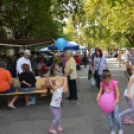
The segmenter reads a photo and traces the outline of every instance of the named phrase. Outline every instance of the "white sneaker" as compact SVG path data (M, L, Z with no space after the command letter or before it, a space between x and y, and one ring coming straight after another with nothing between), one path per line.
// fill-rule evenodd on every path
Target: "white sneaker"
M57 130L57 131L62 132L64 131L62 127L58 127Z
M123 134L123 131L121 130L120 129L119 134Z
M52 134L57 134L57 131L55 129L51 128L50 127L49 132Z
M116 134L115 131L113 131L109 134Z

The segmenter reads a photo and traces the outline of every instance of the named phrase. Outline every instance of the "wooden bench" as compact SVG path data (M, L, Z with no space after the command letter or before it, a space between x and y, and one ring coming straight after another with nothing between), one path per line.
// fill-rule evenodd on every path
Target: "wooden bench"
M5 94L0 94L0 96L16 95L31 94L44 94L44 96L47 96L48 94L47 85L48 87L48 79L44 77L37 77L36 80L37 80L36 85L36 89L34 91L26 92L16 92ZM63 83L63 78L61 77L51 77L52 80L56 80L55 79L62 83ZM14 82L13 87L17 88L17 86L19 83L19 79L14 79ZM63 93L67 93L68 91L68 80L67 82L67 86L64 90L63 88ZM1 96L0 98L0 110L1 108Z

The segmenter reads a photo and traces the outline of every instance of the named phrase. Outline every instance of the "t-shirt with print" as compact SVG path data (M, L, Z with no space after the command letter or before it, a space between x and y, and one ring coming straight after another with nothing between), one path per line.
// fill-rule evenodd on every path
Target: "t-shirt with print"
M116 101L116 94L115 87L118 83L119 85L119 82L114 80L111 80L113 81L109 84L108 85L103 82L100 83L100 85L103 89L104 93L107 92L113 95L113 96ZM108 89L108 91L105 90Z
M105 56L102 56L102 58L98 57L95 56L94 59L95 70L99 70L99 75L102 75L103 70L107 69L106 68L106 64L107 64Z
M60 108L61 106L62 98L63 88L60 88L55 91L52 90L52 97L51 101L50 106Z
M0 68L0 92L4 91L10 88L11 86L8 81L8 80L12 80L12 77L10 72L9 71L2 68Z

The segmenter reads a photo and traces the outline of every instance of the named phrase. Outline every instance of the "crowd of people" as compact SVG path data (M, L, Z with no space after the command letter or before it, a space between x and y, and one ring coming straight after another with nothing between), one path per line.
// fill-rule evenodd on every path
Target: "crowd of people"
M40 56L38 64L37 61L38 57L35 57L35 53L31 53L29 50L25 50L23 56L18 58L15 64L12 61L11 66L15 65L16 67L16 73L19 79L20 83L17 87L17 89L11 86L13 86L13 78L12 74L13 74L12 70L8 69L10 68L8 60L9 61L11 61L11 58L8 58L4 55L0 61L0 70L1 68L0 75L0 82L3 86L4 87L0 87L0 93L6 93L17 92L22 91L20 92L34 91L35 89L36 77L35 79L36 72L37 70L38 75L41 76L46 76L46 74L50 74L48 75L55 74L56 76L58 75L68 77L68 83L70 91L69 97L66 98L71 101L77 100L76 77L77 79L76 66L76 62L74 57L72 57L72 53L70 52L66 52L61 60L61 64L57 65L54 61L53 64L49 68L45 65L43 56L42 58ZM10 105L10 101L8 101L8 108L13 109L17 108L13 105L13 104L18 97L19 96L15 96L15 100L13 97L13 101ZM26 95L26 106L28 106L30 104L29 99L29 95ZM3 83L4 82L7 84L3 85ZM4 74L4 78L3 76Z
M81 60L82 58L85 66L89 63L86 53L81 57L71 55L73 54L69 51L65 52L63 56L60 56L60 62L57 66L57 62L54 62L51 67L51 71L49 71L48 67L45 65L43 57L40 56L38 64L37 61L38 57L35 56L35 52L31 54L29 50L25 50L23 57L18 58L16 65L17 74L19 78L20 84L18 84L16 89L12 87L13 83L13 79L11 75L13 73L9 69L9 63L12 60L3 56L3 58L0 62L0 85L2 85L0 88L0 94L4 94L14 92L24 92L37 90L35 88L36 80L35 75L37 70L40 77L45 75L48 79L49 83L48 89L49 87L52 91L52 97L50 105L50 109L52 113L55 117L49 130L50 133L55 134L59 131L59 132L63 132L63 128L61 126L61 106L63 89L67 86L66 78L68 79L69 95L66 99L70 101L77 101L78 97L77 96L77 88L76 84L77 74L77 66L81 64ZM109 123L111 132L110 134L115 134L114 123L114 118L116 120L119 132L119 134L123 134L122 126L121 121L122 116L127 115L124 121L125 124L134 124L134 122L129 119L134 111L134 93L133 89L134 85L134 50L132 50L132 55L128 48L125 55L126 59L126 69L125 73L129 76L129 81L126 89L124 93L125 100L126 100L130 109L124 111L119 114L119 100L120 94L118 86L119 82L113 79L111 72L108 69L107 61L100 48L95 47L95 52L91 55L90 59L89 70L91 70L93 76L96 82L96 86L99 90L97 97L97 102L100 107L100 99L103 93L107 93L111 94L114 99L114 110L108 114ZM15 95L11 100L11 96L8 96L8 109L15 109L14 103L17 99L19 95ZM48 76L51 74L59 74L54 71L58 70L63 78L63 83L60 83L57 79L53 80ZM26 106L30 106L30 100L28 94L25 95L26 102ZM31 96L32 99L35 96ZM131 61L131 66L130 64Z
M95 78L96 82L96 86L98 87L99 91L97 95L97 99L96 99L99 106L100 108L100 99L102 95L102 94L107 93L111 94L113 96L114 100L114 109L112 112L108 113L109 124L111 132L109 133L111 134L115 134L114 121L114 117L119 131L119 134L123 134L123 128L122 130L121 120L122 116L126 115L126 117L124 121L124 124L134 124L134 121L130 120L132 113L133 115L134 109L134 49L132 49L132 53L129 48L126 50L125 54L125 58L126 68L125 73L128 78L128 81L127 88L124 92L124 97L129 107L129 109L127 109L124 111L120 113L119 112L119 100L120 94L118 85L119 83L118 81L114 80L111 73L108 69L106 58L102 55L102 51L98 48L95 48L95 52L91 57L91 62L89 68L89 70L93 70L93 77ZM119 58L119 66L121 66L121 53L118 54ZM107 101L106 99L105 101Z
M13 78L18 77L18 75L22 72L21 65L22 63L26 63L30 66L30 70L32 70L35 74L37 76L43 76L46 72L47 74L48 70L53 69L50 71L52 75L53 74L55 69L56 70L61 74L63 73L63 70L61 72L61 68L63 69L65 65L66 63L66 57L65 59L64 54L58 54L57 57L59 62L58 65L56 61L55 60L51 66L46 66L44 60L45 62L45 58L43 57L38 57L35 52L30 52L29 50L25 50L24 53L24 55L22 56L19 54L14 55L13 57L9 57L5 55L2 55L0 58L0 60L4 61L6 64L6 70L10 71L11 74ZM77 70L80 70L80 65L84 64L83 65L87 66L88 63L89 65L89 58L86 53L85 51L81 56L73 55L71 56L75 59L76 63L76 66ZM55 74L57 74L56 72Z

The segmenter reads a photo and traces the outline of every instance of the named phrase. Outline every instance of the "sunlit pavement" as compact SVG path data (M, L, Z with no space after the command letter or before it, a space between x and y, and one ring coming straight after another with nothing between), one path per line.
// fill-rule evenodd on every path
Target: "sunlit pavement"
M103 113L97 105L96 100L96 95L98 91L96 88L92 88L90 84L90 82L87 78L88 68L84 68L84 66L82 66L80 71L78 71L77 87L78 89L78 101L76 102L69 102L64 98L68 96L69 95L65 94L63 95L62 112L62 127L66 130L62 133L67 134L109 134L110 132L107 115ZM16 104L18 108L19 109L13 110L6 110L6 103L4 104L0 113L0 134L47 134L52 121L53 117L50 111L49 106L51 97L43 97L41 98L37 98L37 104L33 106L29 106L29 107L24 106L25 102L23 101L18 101ZM124 110L128 107L123 96L123 93L125 89L127 84L127 80L124 74L125 67L124 63L121 68L119 67L117 59L107 59L109 68L110 69L114 79L118 80L119 82L120 94L121 95L120 100L120 111ZM134 133L133 129L133 125L125 125L122 123L124 134L132 134ZM134 120L134 116L132 116L132 120ZM122 118L122 122L123 120L125 118Z

